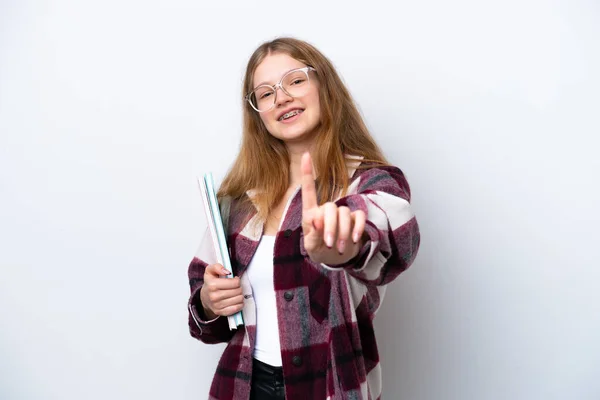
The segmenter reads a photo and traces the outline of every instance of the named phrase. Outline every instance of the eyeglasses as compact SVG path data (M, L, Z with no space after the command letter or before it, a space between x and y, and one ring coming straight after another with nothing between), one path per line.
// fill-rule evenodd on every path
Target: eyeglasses
M317 71L312 67L308 66L306 67L292 70L286 73L277 84L273 86L265 84L259 86L245 96L245 100L249 102L253 109L260 113L271 110L276 105L277 88L281 88L284 93L293 98L302 96L307 93L310 84L309 71Z

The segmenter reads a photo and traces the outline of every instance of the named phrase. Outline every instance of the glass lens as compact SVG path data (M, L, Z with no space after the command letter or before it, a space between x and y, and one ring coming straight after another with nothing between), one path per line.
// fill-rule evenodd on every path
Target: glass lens
M283 89L290 95L293 97L298 97L303 95L307 92L309 81L308 75L305 71L301 70L299 71L292 71L285 75L282 82Z
M282 78L281 85L282 89L290 96L295 97L303 96L307 92L309 85L309 77L307 72L303 70L293 70L288 73ZM257 87L250 95L249 99L253 107L259 112L267 111L273 107L275 103L276 94L272 87L267 85Z
M258 86L252 93L249 98L254 108L260 111L265 111L271 108L274 104L275 94L272 87L268 86Z

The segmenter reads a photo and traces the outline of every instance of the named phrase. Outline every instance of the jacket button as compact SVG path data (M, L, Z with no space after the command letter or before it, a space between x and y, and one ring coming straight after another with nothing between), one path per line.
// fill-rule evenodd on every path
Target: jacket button
M302 359L301 357L296 355L292 359L292 364L297 367L301 366L302 364Z
M292 230L288 229L284 231L284 235L286 238L291 236L292 234Z
M286 291L284 294L284 299L289 302L290 301L294 298L294 296L293 292L289 291Z

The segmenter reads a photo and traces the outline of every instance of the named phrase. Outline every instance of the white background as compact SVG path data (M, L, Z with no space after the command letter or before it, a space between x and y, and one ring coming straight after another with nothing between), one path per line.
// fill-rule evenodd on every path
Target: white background
M186 303L188 294L187 269L205 223L195 176L210 169L220 182L238 150L241 122L241 83L247 58L262 41L288 34L313 42L333 61L361 108L370 129L390 160L404 170L413 189L413 203L422 229L422 247L415 265L391 285L376 324L384 371L384 399L436 400L547 399L592 400L600 398L600 361L599 226L600 4L596 1L448 1L332 3L318 1L206 4L201 1L45 1L1 0L0 13L0 399L205 399L222 345L207 346L188 336Z

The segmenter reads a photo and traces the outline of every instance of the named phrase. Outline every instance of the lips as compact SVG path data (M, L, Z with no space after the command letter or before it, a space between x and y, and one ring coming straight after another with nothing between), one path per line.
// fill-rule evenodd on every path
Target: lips
M279 115L277 119L279 121L283 121L283 120L296 115L301 114L304 110L300 108L294 108L286 110Z

